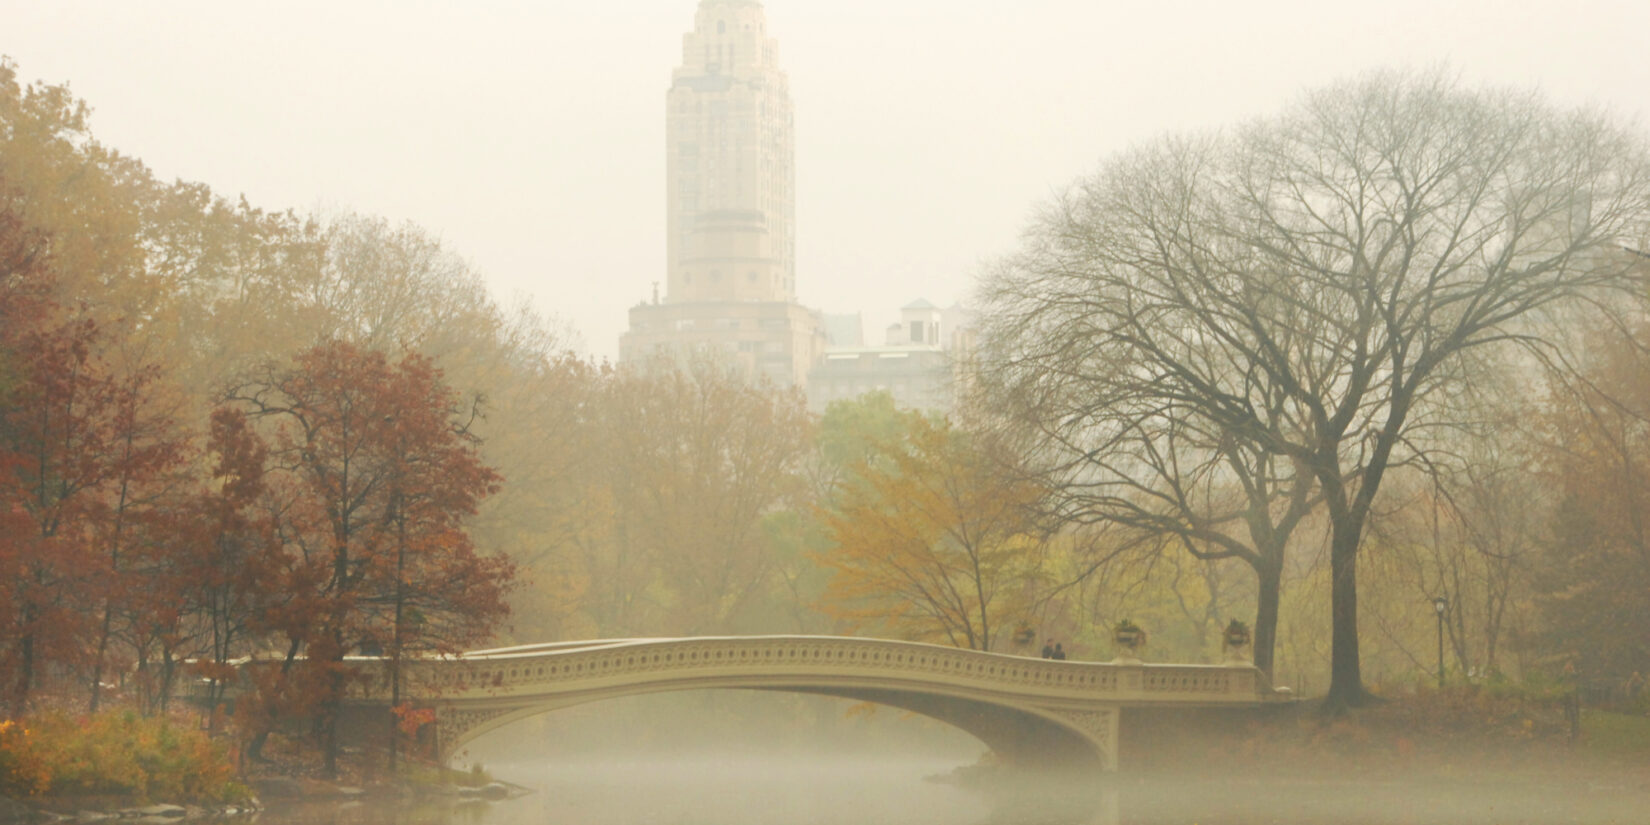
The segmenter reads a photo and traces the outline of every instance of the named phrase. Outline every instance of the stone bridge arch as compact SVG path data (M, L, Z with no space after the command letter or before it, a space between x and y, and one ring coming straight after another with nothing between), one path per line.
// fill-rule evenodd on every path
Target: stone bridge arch
M756 686L742 679L720 683L708 681L690 685L633 685L620 689L490 707L468 703L438 704L436 752L445 762L479 736L529 718L578 705L643 694L692 690L754 690L799 693L868 702L914 713L945 723L972 735L1004 759L1015 764L1047 769L1057 767L1093 771L1112 767L1117 717L1114 709L1069 709L1064 711L1019 707L934 691L836 687L828 688L798 684L786 686Z
M1055 661L888 640L809 636L765 636L614 640L544 644L472 652L456 657L404 663L405 693L436 709L436 753L445 761L478 735L529 717L580 704L633 695L681 690L740 689L808 693L887 705L939 720L974 735L1007 761L1038 768L1116 769L1119 722L1124 707L1171 705L1206 707L1255 705L1270 698L1270 690L1253 666L1179 665ZM370 705L384 698L365 689L355 700Z

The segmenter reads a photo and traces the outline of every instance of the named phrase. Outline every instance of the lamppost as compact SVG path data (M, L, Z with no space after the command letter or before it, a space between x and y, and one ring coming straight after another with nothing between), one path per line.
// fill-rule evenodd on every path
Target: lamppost
M1445 597L1439 596L1432 599L1437 619L1438 680L1439 689L1442 690L1445 686L1444 652L1443 639L1443 619L1449 603Z

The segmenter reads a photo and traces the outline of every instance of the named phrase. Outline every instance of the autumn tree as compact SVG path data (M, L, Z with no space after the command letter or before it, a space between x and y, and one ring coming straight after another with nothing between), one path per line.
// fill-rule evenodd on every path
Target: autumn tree
M1389 469L1429 454L1431 430L1472 417L1451 403L1471 352L1533 342L1523 321L1531 314L1598 291L1631 286L1620 245L1644 236L1650 181L1644 141L1597 114L1555 111L1530 94L1468 90L1441 76L1382 74L1308 94L1284 113L1224 135L1166 138L1121 156L1059 196L1028 231L1022 248L984 283L986 343L994 396L1041 437L1050 462L1067 470L1079 494L1073 510L1095 518L1155 518L1164 532L1200 553L1247 558L1261 572L1268 542L1295 524L1304 502L1320 499L1330 524L1332 655L1329 707L1355 705L1366 698L1359 660L1357 560L1372 508Z
M87 366L75 380L109 385L102 407L105 465L96 483L65 499L78 508L71 534L92 549L86 558L54 557L97 581L63 580L81 621L50 625L76 641L52 649L91 683L95 703L111 669L134 662L151 700L162 704L183 659L221 662L258 633L287 634L301 652L315 639L305 628L333 571L316 561L325 514L302 484L298 449L279 450L260 482L234 480L253 468L219 451L252 453L217 439L200 462L181 462L184 427L204 420L230 378L337 336L386 353L414 349L462 379L464 392L501 398L499 419L469 421L473 457L533 476L520 494L485 502L489 546L525 555L555 529L539 504L554 487L567 444L544 409L555 408L563 332L522 307L504 307L489 297L475 268L420 227L354 214L303 216L221 197L199 183L158 181L139 163L100 143L90 129L89 107L62 85L22 83L11 61L0 60L0 209L6 270L0 277L0 396L11 449L25 441L12 413L49 389L31 376L30 335L49 328L82 336ZM357 640L389 650L446 649L475 630L415 584L433 573L429 558L447 559L449 580L482 595L501 572L469 547L470 516L461 528L437 515L481 506L487 495L432 505L414 486L432 480L417 462L378 467L388 479L362 504L372 541L394 549L398 564L375 567L367 579L402 579L403 586L350 597L365 618ZM1 507L0 574L45 557L22 542L38 526L17 485ZM287 552L270 555L266 592L251 598L242 579L225 573L262 557L268 541ZM0 457L9 479L27 476L16 452ZM477 622L494 621L497 605L477 594ZM181 480L187 470L209 479L205 491ZM16 577L6 575L4 609L12 608ZM9 655L20 650L9 633L0 638ZM256 503L229 491L257 488ZM282 416L254 412L260 427ZM37 274L26 283L11 276L24 268Z
M992 455L991 445L925 415L904 415L902 431L892 438L875 438L850 459L835 501L821 511L832 547L818 558L834 572L822 600L827 611L858 628L873 628L881 634L991 651L1009 622L1024 616L1043 577L1045 538L1035 519L1046 489L1008 469L1003 454Z
M286 548L281 580L275 584L291 601L271 610L269 622L291 640L284 670L290 673L301 651L305 657L296 677L315 687L329 772L336 769L336 713L349 677L342 658L357 650L386 651L394 658L410 650L451 650L485 639L508 613L504 597L514 570L508 560L479 556L461 525L500 480L480 459L468 426L477 411L447 386L428 358L409 353L397 360L336 340L301 353L290 366L270 366L232 390L228 397L271 430L270 461L281 470L279 535Z
M609 609L620 609L640 598L654 619L622 629L676 635L738 632L771 592L775 567L763 521L799 494L798 469L809 447L809 420L800 394L744 381L710 360L697 360L681 368L621 369L608 376L601 399L601 441L605 463L602 495L612 504L612 555L598 561L593 587L625 586L629 591L606 594ZM633 580L638 571L653 578L645 583Z
M1583 678L1596 684L1622 686L1635 674L1650 674L1650 532L1650 399L1650 334L1642 325L1629 331L1594 331L1592 345L1577 374L1555 388L1542 416L1544 469L1558 499L1549 514L1544 548L1535 579L1544 627L1538 639L1575 665Z
M616 367L563 356L546 362L531 378L531 392L512 392L506 403L519 404L529 442L522 449L554 460L555 464L522 467L531 488L541 492L530 521L490 522L486 529L517 523L530 531L522 562L532 566L534 587L522 597L532 599L536 638L774 632L793 629L780 556L794 548L785 526L804 494L801 472L810 452L810 420L799 393L746 382L711 360Z
M78 321L25 332L11 351L18 379L0 422L0 449L11 456L10 472L0 479L0 501L22 521L24 528L6 538L14 567L8 584L3 653L11 679L7 696L14 711L23 712L46 664L85 664L85 652L95 635L98 596L107 584L106 561L99 552L94 525L106 513L109 488L119 473L110 457L116 449L112 421L121 404L120 393L94 352L98 332L90 321Z
M153 527L168 536L172 564L168 571L177 585L162 589L174 595L182 620L190 624L197 639L192 675L208 680L211 687L207 698L216 720L216 709L238 674L230 661L245 654L265 629L265 613L286 596L279 591L282 547L276 535L276 517L267 506L268 448L251 427L244 410L223 406L212 414L208 433L206 478L200 488L178 502L168 518L155 519Z
M12 616L24 625L50 630L51 643L17 627L18 685L7 696L24 703L44 654L55 664L85 664L95 707L117 624L130 616L121 600L132 591L119 575L133 517L146 507L157 475L175 463L181 442L176 432L161 433L155 405L159 371L154 361L130 343L133 330L155 317L143 314L150 297L134 229L139 223L133 195L141 167L92 141L86 128L86 106L60 87L18 84L13 65L0 59L0 353L0 436L18 461L5 469L12 483L7 509L22 523L13 526L9 553L18 570ZM63 620L37 625L47 614Z
M172 568L172 543L155 527L176 484L180 483L187 455L187 437L173 413L178 411L166 394L158 367L134 366L116 378L114 405L108 423L111 437L106 456L110 474L107 501L90 526L103 558L105 577L93 662L89 677L90 708L94 713L100 705L105 677L118 663L112 660L115 645L123 640L136 652L141 678L149 675L143 667L147 655L158 643L168 681L175 660L176 626L179 617L178 580L165 574Z

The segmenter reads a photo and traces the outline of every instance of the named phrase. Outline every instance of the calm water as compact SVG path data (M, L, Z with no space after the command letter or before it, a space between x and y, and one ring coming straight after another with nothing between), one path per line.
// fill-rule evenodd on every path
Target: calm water
M385 805L321 806L263 815L259 825L796 825L1262 825L1516 824L1599 823L1650 824L1650 795L1641 790L1467 783L1368 783L1179 781L1122 777L1085 790L1021 787L990 795L924 780L956 763L866 760L817 762L743 757L561 764L499 764L488 767L497 776L535 789L535 793L505 802L397 809Z

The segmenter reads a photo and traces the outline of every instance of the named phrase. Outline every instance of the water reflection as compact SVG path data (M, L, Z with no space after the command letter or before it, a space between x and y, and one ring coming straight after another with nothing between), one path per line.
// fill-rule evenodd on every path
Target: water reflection
M950 770L955 763L891 760L886 762L842 761L804 762L782 759L704 757L655 762L614 762L552 766L534 783L513 766L494 766L495 772L521 784L543 788L542 793L521 801L540 804L544 822L586 823L590 825L649 822L692 825L843 825L872 822L960 825L984 821L988 811L979 796L951 786L924 781L925 776Z

